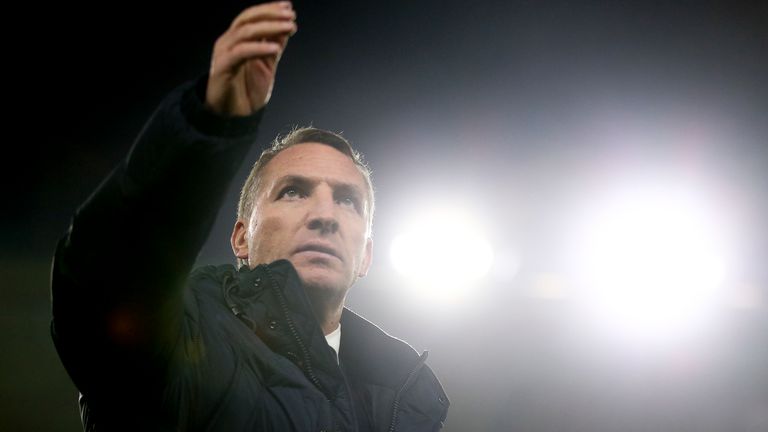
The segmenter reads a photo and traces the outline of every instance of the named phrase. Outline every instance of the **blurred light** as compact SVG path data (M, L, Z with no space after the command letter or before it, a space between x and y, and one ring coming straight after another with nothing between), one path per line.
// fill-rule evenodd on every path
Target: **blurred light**
M407 279L417 292L439 300L456 300L473 287L475 283L487 274L491 267L494 255L491 245L487 241L477 220L462 209L447 207L435 207L420 212L393 241L391 245L390 254L394 268Z
M496 282L503 285L513 283L517 277L522 265L520 254L517 250L507 247L494 252L493 265L490 270L490 274Z
M754 284L740 283L729 287L730 289L728 299L731 306L738 309L762 309L766 304L765 293Z
M588 290L588 301L602 321L618 329L658 335L662 332L673 333L695 323L700 318L715 297L717 289L723 282L726 274L725 246L722 237L723 224L718 223L714 206L708 206L691 191L678 190L672 182L655 185L627 185L606 198L584 220L577 251L579 270Z
M567 285L563 279L559 275L552 273L542 273L534 276L531 285L530 297L538 299L555 301L560 300L567 300L569 296Z

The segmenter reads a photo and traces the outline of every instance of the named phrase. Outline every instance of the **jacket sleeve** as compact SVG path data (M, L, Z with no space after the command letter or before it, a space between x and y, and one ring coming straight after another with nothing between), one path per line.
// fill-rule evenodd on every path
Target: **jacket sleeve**
M164 373L171 352L180 335L185 280L212 226L229 184L253 142L261 111L249 117L220 117L206 110L202 102L206 81L202 79L176 89L163 101L142 130L128 155L76 212L68 232L58 244L53 263L51 285L53 319L51 329L56 348L73 381L83 393L153 382Z

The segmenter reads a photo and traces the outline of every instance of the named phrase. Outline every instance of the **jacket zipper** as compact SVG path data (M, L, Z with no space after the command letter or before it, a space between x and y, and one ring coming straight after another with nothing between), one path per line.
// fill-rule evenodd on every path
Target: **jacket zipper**
M315 374L311 364L309 352L299 335L294 323L289 315L289 310L283 294L280 290L269 267L265 265L262 266L270 281L270 288L277 298L280 307L290 332L295 341L299 347L304 361L303 363L306 367L302 368L310 380L328 399L327 394L324 390ZM236 305L228 301L228 305L236 317L237 317L247 324L254 331L256 327L254 322L247 317ZM258 289L260 280L259 281L258 277L255 284Z
M426 351L420 355L416 365L408 374L406 380L397 392L393 404L392 418L388 432L394 432L396 426L400 400L403 394L412 384L415 378L416 374L424 364L428 355L428 351Z
M296 342L301 352L305 367L303 368L311 382L324 394L327 395L326 391L324 390L315 374L311 364L309 352L299 335L294 323L289 315L289 310L283 294L279 289L271 271L267 266L263 266L266 273L270 280L270 287L277 298L282 311L291 334Z

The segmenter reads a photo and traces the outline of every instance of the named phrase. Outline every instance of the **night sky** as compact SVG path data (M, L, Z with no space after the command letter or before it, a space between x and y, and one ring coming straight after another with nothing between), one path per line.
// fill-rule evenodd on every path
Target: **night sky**
M452 401L445 431L768 431L768 275L768 240L764 229L768 214L768 9L765 3L672 1L570 2L443 2L431 0L371 3L295 1L299 30L288 44L257 142L239 174L198 262L232 262L229 241L239 184L262 147L294 125L308 125L343 132L371 163L377 193L374 262L370 275L353 288L348 305L429 356ZM71 214L128 151L132 141L163 96L176 86L206 72L213 41L249 3L234 2L158 4L142 2L27 6L23 28L6 36L12 55L6 58L13 116L6 135L3 180L5 197L0 248L0 347L0 430L79 431L76 391L59 362L49 336L48 274L54 246L67 228ZM567 250L572 220L602 186L620 182L624 175L685 180L714 197L733 248L724 297L749 296L746 307L725 307L699 331L659 345L648 339L620 341L588 332L576 297L552 301L535 294L544 286L572 286ZM461 305L445 305L412 296L389 262L389 247L406 213L435 199L452 200L479 212L497 255L496 267ZM504 273L504 257L516 255L515 270ZM105 254L120 244L111 244L105 231Z

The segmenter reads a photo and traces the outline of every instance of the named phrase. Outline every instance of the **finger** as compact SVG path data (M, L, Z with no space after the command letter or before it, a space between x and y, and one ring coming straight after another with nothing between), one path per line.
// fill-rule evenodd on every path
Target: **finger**
M277 38L271 39L271 41L277 43L281 48L277 54L277 55L266 57L264 60L270 69L274 69L276 64L278 63L287 45L289 38L297 32L295 28L292 33L279 36Z
M282 37L286 37L295 32L296 26L294 22L286 21L261 21L263 22L250 23L243 26L232 32L229 32L225 37L223 44L228 49L237 44L247 41L257 41L267 39L274 41L281 41Z
M281 51L285 50L286 47L289 39L292 35L296 33L296 29L294 29L294 31L289 34L281 35L271 40L277 43L281 46Z
M277 20L281 19L286 20L295 20L296 16L295 12L293 10L290 2L275 2L273 3L261 4L247 9L240 13L233 21L230 28L236 28L248 22L267 19Z
M212 67L219 71L233 71L242 63L250 59L256 58L273 57L278 56L281 50L280 45L274 42L244 42L237 45L226 54L220 57L218 62Z
M281 53L285 49L290 38L295 35L298 30L298 26L294 23L293 29L289 33L285 34L278 35L277 37L271 38L271 40L278 43L282 48Z

